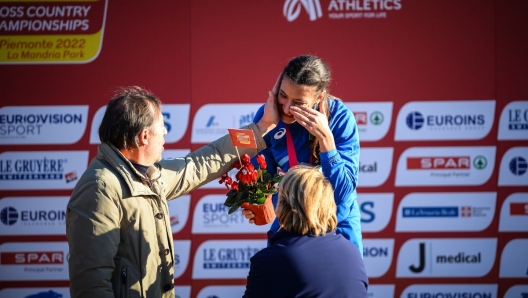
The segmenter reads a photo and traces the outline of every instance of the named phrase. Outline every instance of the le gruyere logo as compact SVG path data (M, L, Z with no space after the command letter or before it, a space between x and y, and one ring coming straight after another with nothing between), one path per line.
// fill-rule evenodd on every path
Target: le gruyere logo
M98 55L101 49L107 6L107 0L93 1L88 0L56 1L0 1L0 64L43 63L87 63L93 61Z

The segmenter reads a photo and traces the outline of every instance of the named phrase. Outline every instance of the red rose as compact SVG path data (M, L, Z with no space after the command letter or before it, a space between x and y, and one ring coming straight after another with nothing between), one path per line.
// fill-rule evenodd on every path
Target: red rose
M243 164L244 166L250 163L250 156L248 154L244 154L241 159L242 166Z
M241 165L239 161L236 161L234 164L234 168L239 169L241 168Z
M267 165L264 155L260 154L261 155L257 155L256 159L261 169L265 169L267 166Z
M238 188L238 184L236 181L231 184L231 189L236 191L240 190Z

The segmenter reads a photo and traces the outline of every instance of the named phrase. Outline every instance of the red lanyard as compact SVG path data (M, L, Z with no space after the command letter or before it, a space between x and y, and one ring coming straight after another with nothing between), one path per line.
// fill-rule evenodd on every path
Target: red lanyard
M289 129L289 125L285 125L286 129L286 135L287 147L289 162L289 167L291 168L299 164L298 163L294 145L291 134Z

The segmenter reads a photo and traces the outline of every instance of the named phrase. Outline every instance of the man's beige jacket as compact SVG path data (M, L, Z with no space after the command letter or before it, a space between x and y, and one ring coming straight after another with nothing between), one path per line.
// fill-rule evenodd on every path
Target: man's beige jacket
M148 169L147 174L150 179L140 174L126 158L115 147L105 144L99 146L98 153L75 186L67 207L66 230L69 247L69 269L71 297L109 297L174 297L174 249L167 201L185 194L217 178L232 169L234 161L238 160L237 154L229 136L227 135L218 140L195 151L182 158L163 160ZM265 148L265 144L255 124L248 126L255 132L258 149L239 148L239 153L252 156Z

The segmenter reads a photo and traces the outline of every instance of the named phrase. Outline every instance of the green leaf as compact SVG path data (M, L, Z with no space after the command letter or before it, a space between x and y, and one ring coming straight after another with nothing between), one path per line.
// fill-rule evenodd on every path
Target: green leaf
M231 207L228 211L228 214L231 214L235 212L242 204L242 203L239 204L237 203Z

